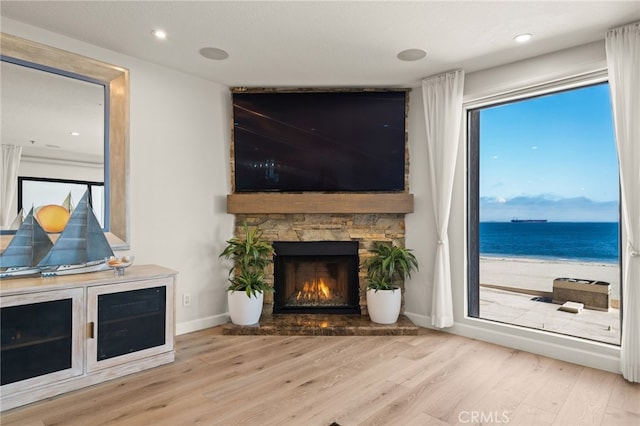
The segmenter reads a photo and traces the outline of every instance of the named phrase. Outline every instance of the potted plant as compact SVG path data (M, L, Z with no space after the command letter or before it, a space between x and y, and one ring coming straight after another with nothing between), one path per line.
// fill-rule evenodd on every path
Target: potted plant
M396 284L411 276L411 272L419 267L417 261L410 249L396 246L390 243L376 242L370 250L373 255L365 260L364 265L368 282L366 294L368 312L372 321L381 324L392 324L397 321L401 306L401 290Z
M272 259L273 250L272 245L262 239L262 234L257 227L250 231L246 221L243 225L244 229L244 235L242 239L234 237L227 241L227 245L219 257L223 257L232 260L233 264L229 272L229 278L230 284L227 289L229 310L231 321L238 325L249 325L258 323L261 313L265 291L273 291L273 287L265 283L264 270Z

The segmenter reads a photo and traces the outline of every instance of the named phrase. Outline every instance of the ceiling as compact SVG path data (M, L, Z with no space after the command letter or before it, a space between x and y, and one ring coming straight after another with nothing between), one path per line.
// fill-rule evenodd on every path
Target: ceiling
M1 1L0 10L2 16L229 86L266 87L415 87L423 77L458 68L471 72L603 39L607 29L640 20L640 1L376 1L199 1ZM411 62L400 61L396 56L400 51L411 48L423 49L428 53L425 58ZM199 49L213 47L225 50L230 56L224 60L211 60L199 55ZM532 33L534 39L520 46L512 39L519 33ZM168 32L167 40L156 40L150 33L158 28Z

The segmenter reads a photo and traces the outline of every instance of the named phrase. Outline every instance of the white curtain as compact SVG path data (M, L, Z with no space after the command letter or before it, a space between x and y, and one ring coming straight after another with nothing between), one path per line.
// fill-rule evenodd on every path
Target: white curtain
M614 124L619 161L621 193L621 212L626 240L623 246L623 273L622 292L623 312L620 367L623 375L629 381L640 382L640 21L633 24L610 30L606 36L606 51L613 110Z
M2 161L0 165L0 224L4 230L9 227L15 218L16 214L14 208L14 200L17 188L17 183L18 171L22 150L22 146L6 145L2 145Z
M448 228L453 188L453 183L461 128L464 70L458 70L422 80L423 99L426 127L426 140L427 144L433 208L438 236L434 269L431 318L431 324L435 327L442 328L452 326L454 321L452 296Z

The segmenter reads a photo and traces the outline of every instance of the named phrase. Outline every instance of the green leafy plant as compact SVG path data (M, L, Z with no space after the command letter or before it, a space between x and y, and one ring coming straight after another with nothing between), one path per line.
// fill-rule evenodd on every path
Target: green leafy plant
M227 241L227 245L219 257L223 257L232 260L233 264L229 271L229 277L230 284L226 291L245 291L248 297L254 296L258 293L273 291L273 287L267 284L265 280L264 273L265 268L272 261L273 248L271 244L262 239L262 234L257 227L251 230L245 221L243 225L244 231L244 235L242 239L234 237Z
M376 242L370 251L373 255L366 259L363 265L366 269L368 282L367 288L377 291L380 290L391 290L397 287L393 284L399 280L402 281L406 278L411 276L411 272L418 269L418 262L411 250L403 247L399 247L390 243Z

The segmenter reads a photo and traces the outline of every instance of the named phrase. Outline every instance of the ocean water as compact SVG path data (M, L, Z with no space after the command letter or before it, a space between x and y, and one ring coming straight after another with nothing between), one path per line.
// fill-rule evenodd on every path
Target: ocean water
M520 223L504 222L481 222L479 227L480 251L480 256L509 257L519 257L548 260L562 260L588 262L619 263L619 224L607 222L552 222L540 223L524 222Z

